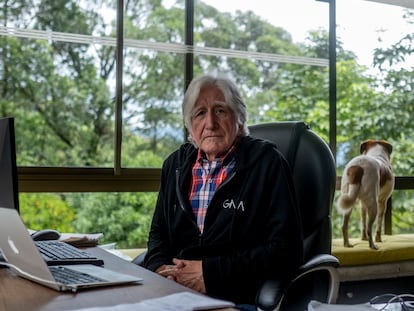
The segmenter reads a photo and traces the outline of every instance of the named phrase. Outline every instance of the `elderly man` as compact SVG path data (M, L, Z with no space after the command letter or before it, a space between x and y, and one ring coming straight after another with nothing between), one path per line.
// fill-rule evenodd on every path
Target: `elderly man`
M167 158L162 168L161 185L149 235L148 250L143 266L188 287L214 297L230 300L238 304L254 304L257 291L266 279L286 277L302 263L303 245L299 215L296 208L290 170L287 163L274 144L248 136L246 107L236 86L229 78L204 75L193 80L186 91L183 104L184 119L190 142L184 144Z

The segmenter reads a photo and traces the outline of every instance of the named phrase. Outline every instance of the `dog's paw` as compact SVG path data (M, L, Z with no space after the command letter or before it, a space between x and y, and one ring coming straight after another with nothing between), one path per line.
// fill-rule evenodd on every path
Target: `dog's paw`
M382 240L381 236L376 236L375 238L375 242L382 242Z
M344 243L344 247L351 248L355 246L349 243Z
M376 244L372 243L370 243L369 247L374 250L378 250L379 248Z

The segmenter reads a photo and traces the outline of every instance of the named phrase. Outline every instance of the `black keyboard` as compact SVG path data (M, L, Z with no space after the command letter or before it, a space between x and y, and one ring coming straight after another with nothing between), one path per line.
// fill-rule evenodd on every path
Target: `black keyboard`
M62 265L81 264L92 264L100 266L104 264L103 260L96 257L85 251L83 251L71 245L61 241L53 240L47 240L43 241L35 241L35 243L42 256L46 262L50 266Z
M49 268L49 269L54 277L56 282L64 284L85 284L92 283L103 282L104 280L94 276L76 271L66 267L59 266L57 267L53 266Z

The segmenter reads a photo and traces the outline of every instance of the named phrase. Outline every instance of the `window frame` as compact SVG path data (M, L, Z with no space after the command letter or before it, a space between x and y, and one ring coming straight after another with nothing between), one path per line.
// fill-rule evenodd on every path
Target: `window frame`
M18 167L18 184L20 192L145 192L158 191L160 182L161 168L121 168L122 117L122 74L123 70L122 63L122 51L124 47L123 10L124 0L117 0L117 31L116 46L117 52L115 120L114 168L60 167ZM336 153L336 29L336 0L315 0L329 3L329 9L329 99L329 144L334 156ZM185 46L194 46L194 0L185 0ZM193 66L194 50L186 49L185 58L184 79L186 88L193 77ZM402 190L414 189L414 176L396 176L395 188ZM389 1L369 0L372 1L404 6L404 2L398 3ZM337 176L337 190L340 186L340 176Z

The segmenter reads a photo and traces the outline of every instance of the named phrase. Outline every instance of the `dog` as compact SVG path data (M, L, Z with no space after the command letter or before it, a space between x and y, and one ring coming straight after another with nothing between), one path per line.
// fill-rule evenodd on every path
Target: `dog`
M343 215L342 232L345 247L352 247L349 241L348 232L349 218L358 198L361 204L361 232L362 240L368 240L370 249L378 250L378 246L373 242L372 231L373 225L376 219L376 231L375 242L382 242L381 233L384 215L386 211L387 202L393 192L395 180L391 164L391 155L393 147L390 143L384 140L373 140L369 139L364 141L360 144L360 155L352 159L345 167L341 180L341 193L338 200L337 208Z

